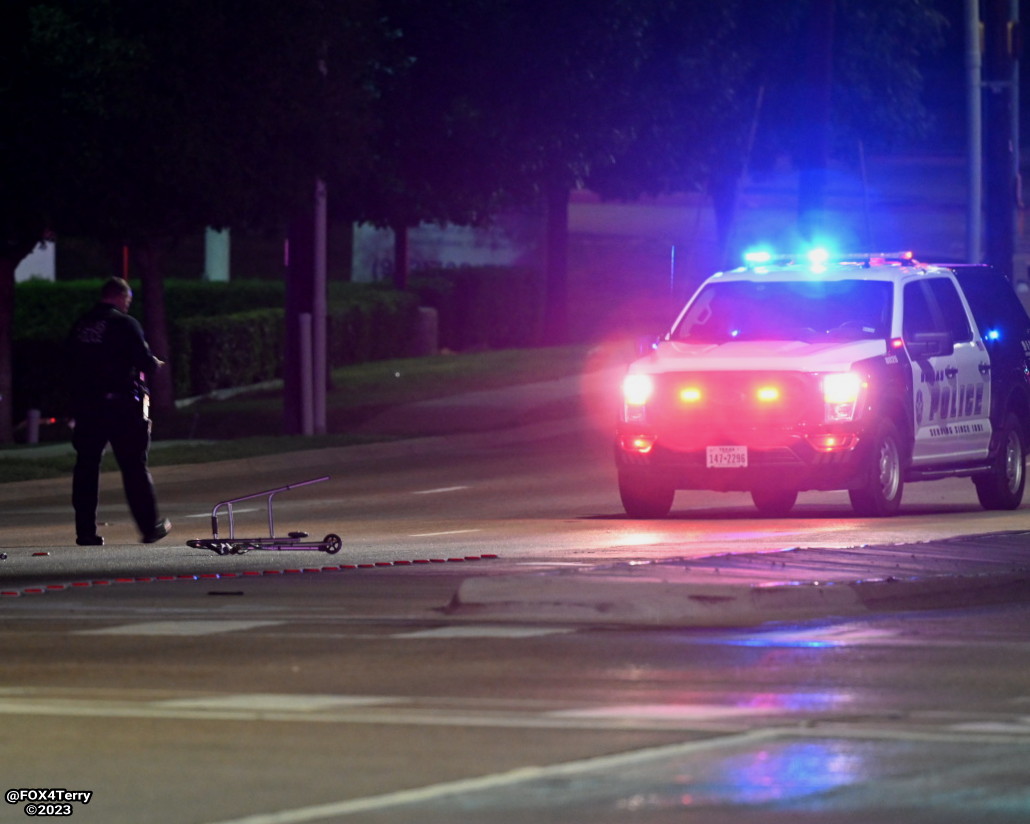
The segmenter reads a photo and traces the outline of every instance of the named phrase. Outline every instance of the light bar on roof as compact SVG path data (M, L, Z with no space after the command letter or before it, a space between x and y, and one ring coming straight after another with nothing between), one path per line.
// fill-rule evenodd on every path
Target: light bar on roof
M910 250L891 252L876 252L833 254L824 247L815 247L803 254L774 254L766 249L756 249L745 252L744 257L745 264L749 268L779 264L788 265L804 259L811 266L822 267L832 263L862 263L869 264L873 262L884 263L892 262L910 265L915 263L914 253Z

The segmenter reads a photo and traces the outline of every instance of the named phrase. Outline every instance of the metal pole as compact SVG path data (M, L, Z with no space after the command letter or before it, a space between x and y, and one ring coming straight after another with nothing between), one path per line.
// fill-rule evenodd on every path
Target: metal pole
M314 233L314 259L312 317L312 403L313 433L318 434L326 433L326 383L328 374L327 361L327 194L325 181L317 179L315 184Z
M1012 113L1012 134L1013 172L1016 188L1016 206L1021 209L1023 207L1020 147L1020 84L1019 80L1020 68L1020 55L1019 50L1014 48L1012 56L1012 93L1011 97ZM1010 17L1014 32L1020 32L1020 23L1019 0L1010 0Z
M982 219L983 205L982 148L983 144L981 91L982 59L980 41L980 24L978 0L965 0L966 24L966 44L965 61L967 80L967 129L968 133L967 150L968 181L967 204L967 262L976 264L982 262Z

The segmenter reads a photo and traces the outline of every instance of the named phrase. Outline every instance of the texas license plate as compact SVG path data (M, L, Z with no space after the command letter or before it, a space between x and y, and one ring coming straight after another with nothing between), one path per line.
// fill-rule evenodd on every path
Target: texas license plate
M746 468L748 464L748 451L746 446L707 446L706 451L707 468Z

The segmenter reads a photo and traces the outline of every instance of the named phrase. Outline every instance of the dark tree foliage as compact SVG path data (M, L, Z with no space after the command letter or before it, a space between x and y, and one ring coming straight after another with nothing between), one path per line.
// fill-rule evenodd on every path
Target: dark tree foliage
M612 199L701 188L711 193L723 238L729 235L739 179L747 168L758 169L785 155L801 167L824 168L830 153L853 159L859 139L872 151L924 135L930 119L921 101L920 61L939 43L943 20L930 0L719 0L451 0L430 4L413 0L385 2L402 68L383 84L381 129L363 203L365 219L400 228L422 220L474 221L507 204L539 208L547 217L547 268L551 337L561 339L564 320L566 204L569 190L585 185Z
M13 268L46 232L86 235L133 248L141 274L148 333L156 352L168 356L160 270L161 250L170 242L211 225L280 229L311 190L316 174L337 183L348 180L361 165L379 61L379 20L373 0L162 0L10 0L0 8L0 440L10 441L10 320L13 301ZM170 402L170 389L159 384L157 401Z

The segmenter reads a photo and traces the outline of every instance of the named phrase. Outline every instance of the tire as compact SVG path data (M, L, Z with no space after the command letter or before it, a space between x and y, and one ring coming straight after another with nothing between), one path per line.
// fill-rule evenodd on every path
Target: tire
M790 489L776 489L763 487L751 490L751 496L756 507L762 515L769 517L781 517L787 515L796 503L798 491Z
M328 554L336 554L342 549L342 540L337 534L330 533L325 536L322 543L324 551Z
M896 426L891 420L883 420L873 431L870 448L863 459L864 465L861 471L863 482L861 486L849 490L850 501L856 514L865 517L883 517L895 515L900 507L904 487L901 440Z
M639 474L619 472L619 492L624 509L627 515L632 518L654 519L667 517L671 509L676 490L670 485Z
M1010 412L1004 420L1000 434L1000 440L1002 445L991 472L973 478L978 498L982 507L987 510L1010 510L1018 508L1023 498L1026 476L1026 456L1024 436L1016 416Z

